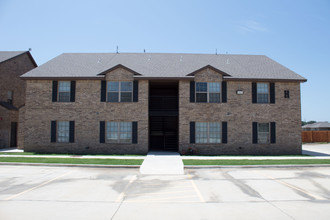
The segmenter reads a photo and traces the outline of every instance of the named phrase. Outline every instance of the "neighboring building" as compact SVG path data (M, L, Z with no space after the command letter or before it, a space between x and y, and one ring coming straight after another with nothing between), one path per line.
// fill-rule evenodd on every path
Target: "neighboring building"
M104 154L145 154L150 150L169 150L184 153L194 152L199 154L220 155L260 155L301 154L301 120L300 83L306 81L306 79L267 57L259 55L236 55L129 53L118 54L102 53L88 53L86 54L63 54L22 76L27 81L24 151L33 152Z
M24 115L23 107L25 103L25 94L26 82L20 78L21 75L34 68L38 66L37 65L34 60L29 51L0 51L0 148L11 147L16 147L18 144L18 142L22 142L21 136L19 131L21 127L19 121L19 117L21 114Z
M330 123L328 122L315 122L317 123L309 124L302 126L302 130L305 131L330 131Z

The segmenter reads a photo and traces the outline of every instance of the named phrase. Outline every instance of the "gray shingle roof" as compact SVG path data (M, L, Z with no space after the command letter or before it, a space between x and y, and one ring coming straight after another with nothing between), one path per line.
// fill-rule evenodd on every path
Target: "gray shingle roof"
M0 51L0 63L7 60L17 56L26 52L27 51Z
M120 64L142 75L136 77L188 77L187 75L197 70L209 65L229 75L227 78L248 79L265 79L294 80L305 81L306 79L278 63L267 57L262 55L230 55L224 54L220 55L210 54L181 54L159 53L66 53L58 56L46 63L30 71L22 76L24 78L53 78L58 77L62 78L69 77L104 77L99 74L104 72Z
M330 128L330 123L328 122L315 122L317 123L309 124L302 126L302 128Z

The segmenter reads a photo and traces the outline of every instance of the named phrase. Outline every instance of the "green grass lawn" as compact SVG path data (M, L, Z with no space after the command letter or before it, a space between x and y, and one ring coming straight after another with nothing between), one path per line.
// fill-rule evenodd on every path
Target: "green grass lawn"
M17 157L0 157L0 162L11 162L32 163L52 163L73 164L87 164L106 165L141 165L143 161L143 159L89 159L69 158L37 158Z
M39 156L37 155L54 156L147 156L145 155L137 155L123 154L125 155L105 154L101 155L101 154L94 155L90 154L83 155L77 154L46 154L30 152L0 152L0 155L34 155Z
M313 164L330 164L330 159L294 159L274 160L249 160L245 159L239 160L200 160L188 159L184 159L183 161L184 165L300 165L300 164L304 165Z

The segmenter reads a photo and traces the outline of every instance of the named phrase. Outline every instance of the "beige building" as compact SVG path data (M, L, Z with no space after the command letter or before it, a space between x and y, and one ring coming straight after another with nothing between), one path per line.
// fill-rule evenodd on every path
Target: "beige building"
M264 155L301 154L301 125L300 83L307 81L303 77L265 56L251 55L170 54L156 53L89 53L85 54L63 54L21 76L27 83L26 94L24 141L24 150L34 152L104 154L145 154L151 150L162 150L177 151L183 154L228 155Z
M0 148L13 147L17 147L18 144L23 142L22 141L21 129L23 125L19 123L20 113L24 112L25 96L25 92L26 82L20 78L21 75L34 68L38 66L31 55L29 51L0 51Z

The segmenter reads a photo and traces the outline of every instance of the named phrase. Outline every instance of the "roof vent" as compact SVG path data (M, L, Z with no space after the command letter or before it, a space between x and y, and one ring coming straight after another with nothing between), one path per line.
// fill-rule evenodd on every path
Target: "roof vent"
M180 56L180 62L182 62L183 58L183 56Z
M227 60L226 64L231 64L229 62L229 58L227 58Z

